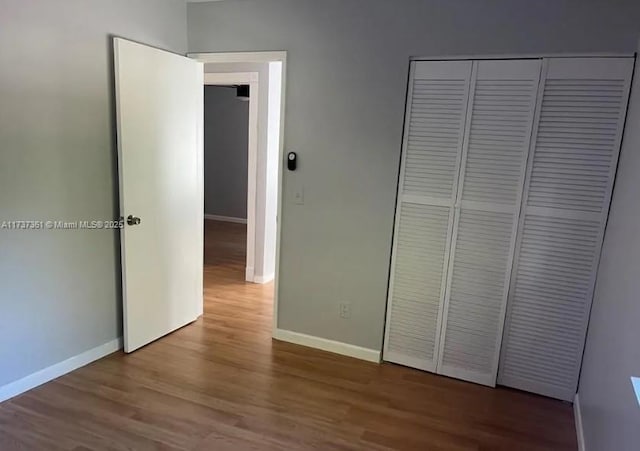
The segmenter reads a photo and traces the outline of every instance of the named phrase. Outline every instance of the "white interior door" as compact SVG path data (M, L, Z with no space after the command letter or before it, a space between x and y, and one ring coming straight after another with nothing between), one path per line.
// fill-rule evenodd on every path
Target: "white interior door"
M125 223L121 233L124 333L124 351L130 352L195 320L202 313L203 293L202 281L203 261L203 68L201 62L115 37L114 42L119 175L120 179L120 211Z

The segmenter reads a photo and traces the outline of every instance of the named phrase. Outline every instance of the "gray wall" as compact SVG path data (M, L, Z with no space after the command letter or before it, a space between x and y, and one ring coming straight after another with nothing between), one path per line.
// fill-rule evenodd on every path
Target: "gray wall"
M640 446L640 406L635 397L630 380L630 376L640 376L640 202L640 184L637 177L640 172L640 69L637 65L622 149L598 275L579 387L579 394L587 451L636 451Z
M117 218L117 186L111 34L179 52L186 52L186 6L181 0L0 0L0 220L95 220ZM0 386L121 336L121 306L118 232L106 230L84 231L12 231L0 229Z
M229 87L205 86L204 120L204 164L205 186L205 213L208 214L247 219L248 139L249 102L239 100L236 96L236 90Z
M299 165L296 175L304 185L304 206L287 201L292 175L285 170L279 293L279 327L378 350L382 340L408 63L410 55L430 55L583 52L634 52L640 28L640 1L615 2L590 0L494 0L490 1L464 0L248 0L188 4L189 52L288 50L285 149L298 151ZM352 302L351 320L339 317L339 302Z

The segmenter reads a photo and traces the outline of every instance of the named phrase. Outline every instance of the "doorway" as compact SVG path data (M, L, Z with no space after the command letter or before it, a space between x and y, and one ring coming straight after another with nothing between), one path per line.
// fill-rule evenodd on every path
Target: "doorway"
M265 326L273 332L277 327L277 281L280 228L276 219L281 210L283 148L282 144L283 124L285 52L190 55L186 57L115 37L114 54L120 208L122 224L121 246L123 300L123 331L125 352L131 352L195 321L204 313L203 285L204 161L204 85L217 77L228 77L234 73L244 73L254 95L261 93L256 102L249 101L250 111L259 116L256 127L249 127L247 171L247 222L245 272L241 294L248 294L248 285L267 288L273 301L268 303L272 315L264 316ZM230 79L229 84L241 84L243 80Z
M259 72L205 73L204 82L204 196L205 266L214 262L224 264L227 259L242 263L242 278L248 282L264 283L269 281L261 272L262 266L256 274L256 250L266 244L256 236L257 219L260 214L257 210L258 191L266 189L258 183L257 161L259 150L265 146L260 131L265 125L258 112L265 107L259 103ZM209 252L216 247L218 252Z
M204 94L204 266L205 304L207 287L215 289L218 279L237 282L241 281L254 282L253 265L254 255L250 255L253 246L247 246L248 187L249 171L248 161L250 153L255 154L255 148L258 123L256 111L257 103L256 97L250 102L250 84L210 84L205 81ZM231 75L226 78L240 83L240 79L250 78L253 73ZM253 147L249 151L249 142Z
M204 117L205 141L204 171L205 187L205 268L204 280L206 305L209 291L216 291L214 274L227 281L233 280L265 285L260 289L273 312L271 321L274 331L277 323L277 268L279 233L278 215L280 210L282 149L285 51L231 54L200 54L188 56L204 63L205 105ZM229 130L222 131L209 120L219 121L221 125L235 128L235 135ZM225 138L228 143L216 142L216 138ZM223 102L228 106L227 111L220 111ZM225 145L236 149L215 148ZM218 98L220 105L211 105ZM235 191L221 193L226 189Z

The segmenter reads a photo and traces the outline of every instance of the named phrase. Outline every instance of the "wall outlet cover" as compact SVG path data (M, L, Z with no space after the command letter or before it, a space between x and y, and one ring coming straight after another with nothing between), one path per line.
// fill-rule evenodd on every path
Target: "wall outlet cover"
M349 303L341 303L340 306L340 317L346 319L350 318L351 316L351 304Z

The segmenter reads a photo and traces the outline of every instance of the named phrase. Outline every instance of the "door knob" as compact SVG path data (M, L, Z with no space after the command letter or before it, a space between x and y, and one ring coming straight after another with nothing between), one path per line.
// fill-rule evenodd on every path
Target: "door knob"
M129 215L127 218L127 224L130 225L136 225L140 224L141 220L139 217L136 217L132 215Z

